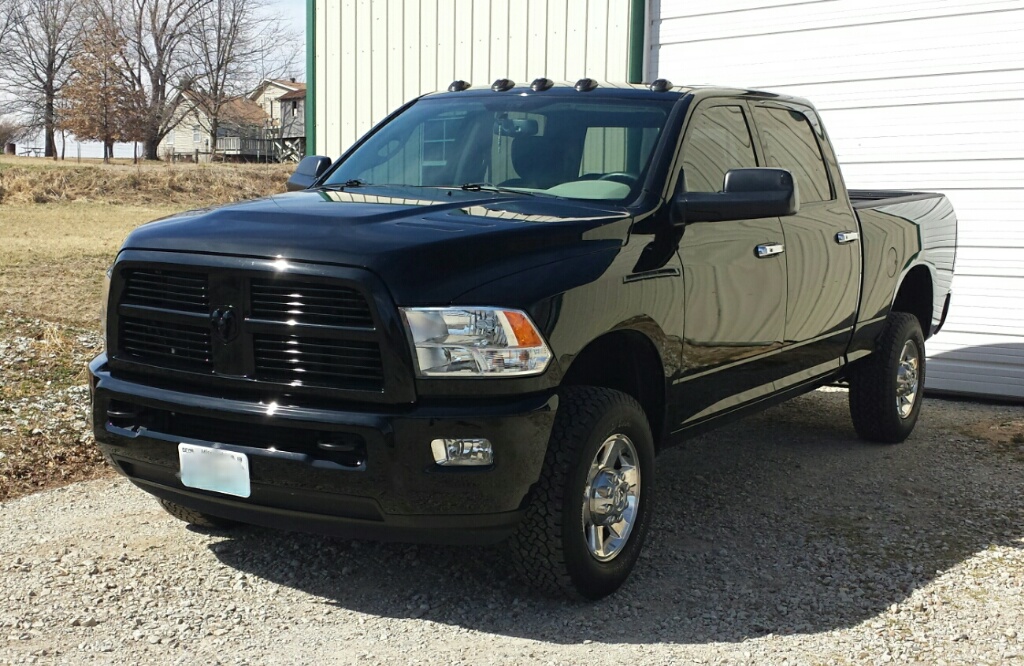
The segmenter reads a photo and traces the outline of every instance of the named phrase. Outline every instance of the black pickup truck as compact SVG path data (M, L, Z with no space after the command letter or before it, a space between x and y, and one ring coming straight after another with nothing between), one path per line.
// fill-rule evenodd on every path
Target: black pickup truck
M921 409L926 339L941 327L948 306L956 243L956 218L945 196L925 192L848 192L820 117L807 101L760 91L651 85L560 84L541 78L525 86L502 80L478 89L462 82L404 105L336 160L309 156L297 168L284 195L172 216L140 227L126 239L110 271L105 313L106 351L90 364L95 438L111 464L180 519L206 527L245 523L365 538L467 544L506 543L526 581L550 591L596 599L619 588L636 562L651 521L656 453L688 436L823 385L847 381L854 427L865 440L896 443L910 435Z

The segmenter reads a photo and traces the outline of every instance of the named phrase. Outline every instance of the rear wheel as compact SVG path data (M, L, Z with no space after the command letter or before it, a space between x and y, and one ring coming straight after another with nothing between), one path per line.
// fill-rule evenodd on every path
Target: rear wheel
M547 592L577 598L598 599L616 591L629 576L639 556L648 529L654 477L654 446L646 416L636 400L618 391L593 387L571 387L564 389L541 476L517 533L511 541L515 567L526 582Z
M239 524L234 521L214 516L196 511L165 499L158 499L159 503L168 513L182 521L194 526L206 529L229 529Z
M914 429L921 409L925 376L925 352L924 339L918 319L910 313L892 312L875 353L851 367L849 378L850 390L849 397L851 414L856 431L862 439L883 443L898 443L904 441Z

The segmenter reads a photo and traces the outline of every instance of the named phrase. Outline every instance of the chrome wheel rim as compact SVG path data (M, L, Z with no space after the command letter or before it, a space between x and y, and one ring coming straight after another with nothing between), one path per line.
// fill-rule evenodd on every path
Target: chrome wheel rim
M896 404L899 415L903 419L908 418L913 410L918 393L919 385L920 353L917 344L912 340L907 340L904 345L897 370L896 385Z
M589 468L583 499L583 532L591 555L599 561L606 562L615 558L625 546L637 519L640 494L640 473L636 449L630 438L622 434L613 434L600 446Z

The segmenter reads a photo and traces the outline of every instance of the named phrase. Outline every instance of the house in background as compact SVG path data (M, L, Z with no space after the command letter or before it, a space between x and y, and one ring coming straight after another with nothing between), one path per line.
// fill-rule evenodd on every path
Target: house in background
M280 142L280 160L296 162L306 155L305 122L305 107L306 91L304 87L302 89L289 92L278 98L280 126L279 136Z
M247 96L241 96L230 99L222 105L218 118L217 141L212 141L211 133L210 105L201 94L190 91L180 93L176 111L177 125L161 142L158 153L161 157L170 161L210 161L215 158L230 161L276 161L279 152L269 116L262 107Z
M298 81L293 77L289 79L264 79L247 95L248 99L259 105L270 120L269 126L275 128L280 127L283 116L281 112L282 110L279 100L284 96L299 93L305 94L306 84Z

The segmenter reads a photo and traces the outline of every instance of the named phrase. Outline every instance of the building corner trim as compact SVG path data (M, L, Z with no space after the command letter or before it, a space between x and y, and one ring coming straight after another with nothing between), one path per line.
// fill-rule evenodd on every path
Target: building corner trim
M646 38L646 26L647 4L646 0L631 0L629 19L629 41L628 64L628 83L642 83L644 74L644 46Z
M317 155L316 132L316 4L317 0L306 0L306 86L305 113L306 155Z

